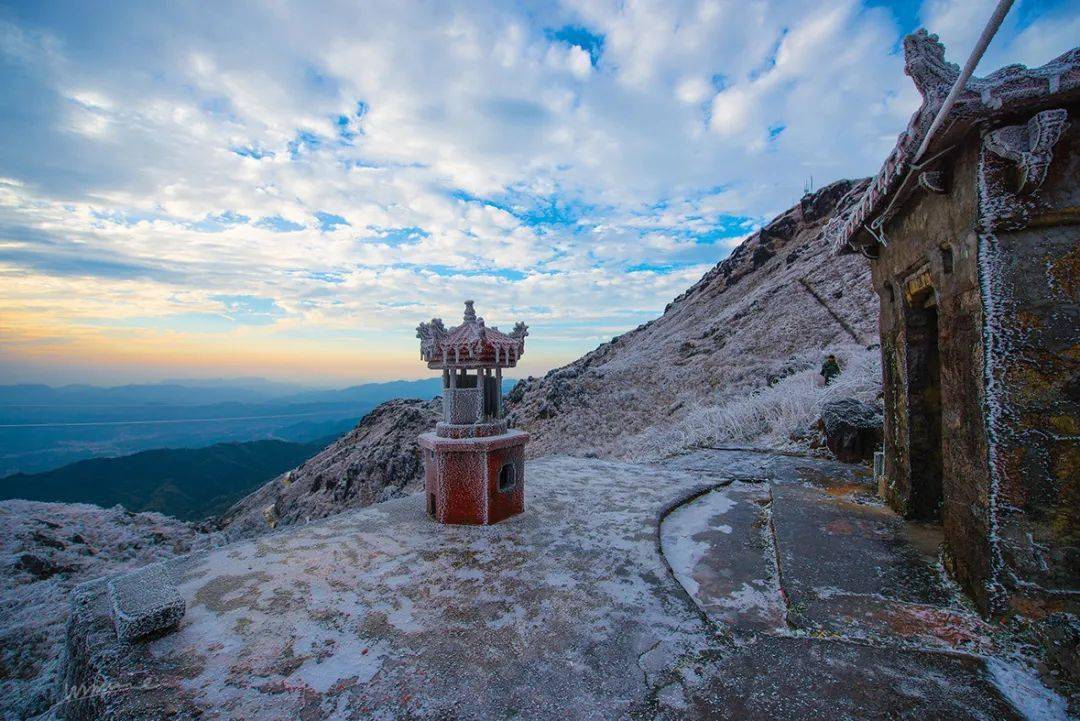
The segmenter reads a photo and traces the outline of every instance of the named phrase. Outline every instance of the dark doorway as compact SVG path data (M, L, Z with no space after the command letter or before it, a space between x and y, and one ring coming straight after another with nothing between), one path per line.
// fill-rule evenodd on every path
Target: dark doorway
M907 316L908 422L910 437L910 449L911 485L908 512L909 517L920 520L940 520L943 495L942 419L938 312L934 290L931 286L910 299Z
M501 492L508 492L513 490L516 485L516 468L514 464L510 463L503 466L500 471L498 481L498 490Z
M436 497L434 493L429 493L428 496L427 511L430 516L434 517L436 514Z
M498 379L491 375L484 375L484 396L483 400L484 408L484 415L486 419L496 419L498 415Z

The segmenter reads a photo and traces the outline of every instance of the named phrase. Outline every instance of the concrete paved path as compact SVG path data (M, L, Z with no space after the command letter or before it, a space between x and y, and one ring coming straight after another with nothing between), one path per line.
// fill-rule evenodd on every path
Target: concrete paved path
M530 461L527 470L527 514L488 528L444 527L429 522L417 495L173 561L170 567L189 609L176 631L144 643L117 643L101 582L78 589L69 634L68 684L95 684L104 691L74 700L58 709L70 719L595 719L720 718L724 719L1015 718L980 659L964 654L822 640L840 612L816 602L836 600L820 590L833 587L859 599L874 598L866 586L843 586L812 562L788 578L785 537L774 519L786 502L794 509L807 483L850 485L861 482L857 469L839 464L760 454L708 452L650 466L558 457ZM695 511L678 510L687 499L726 486L724 520L697 536ZM932 579L897 601L936 608L941 600ZM672 525L663 543L659 529L664 518L683 523L693 545L671 552ZM811 527L830 513L824 505L806 518ZM790 551L798 555L803 541L795 534ZM804 601L806 621L793 619ZM782 599L785 586L799 599Z

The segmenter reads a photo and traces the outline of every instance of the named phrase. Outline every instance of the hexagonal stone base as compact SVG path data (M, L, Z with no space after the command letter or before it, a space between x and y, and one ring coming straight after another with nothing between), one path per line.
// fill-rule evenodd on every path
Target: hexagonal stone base
M468 438L446 438L428 432L419 436L425 468L425 484L428 512L436 521L446 524L491 525L524 511L525 448L529 435L516 429L498 435Z

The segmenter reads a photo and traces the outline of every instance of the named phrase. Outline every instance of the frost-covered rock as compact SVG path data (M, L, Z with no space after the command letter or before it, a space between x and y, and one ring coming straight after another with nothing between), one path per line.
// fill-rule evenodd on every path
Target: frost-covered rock
M178 592L174 581L163 564L156 563L110 579L107 584L117 636L124 641L133 641L175 626L184 615L186 604Z
M423 471L417 440L419 433L433 429L440 417L442 400L397 399L381 404L364 417L353 430L298 467L270 481L236 504L220 519L218 526L231 537L247 537L285 526L330 516L351 508L358 508L400 496L418 487Z
M878 304L864 260L834 256L821 230L834 213L849 206L865 187L864 181L838 181L814 193L752 235L665 309L664 315L602 345L576 361L541 378L525 378L506 397L511 424L530 433L529 453L537 457L551 452L637 458L652 455L645 435L677 425L701 408L738 400L806 369L819 368L825 352L839 352L843 346L862 350L877 337Z
M1058 612L1049 615L1037 623L1037 636L1043 658L1051 668L1054 675L1060 677L1061 681L1075 689L1080 689L1080 619L1074 613Z
M58 678L72 589L80 583L214 545L220 536L202 533L190 524L155 513L131 513L118 506L109 509L83 504L62 504L12 500L0 502L0 557L3 561L0 576L0 719L24 719L40 714L57 703L60 692Z
M883 420L879 410L875 407L852 398L844 398L824 404L821 411L821 424L829 450L839 460L846 462L859 462L872 460L874 452L881 445Z

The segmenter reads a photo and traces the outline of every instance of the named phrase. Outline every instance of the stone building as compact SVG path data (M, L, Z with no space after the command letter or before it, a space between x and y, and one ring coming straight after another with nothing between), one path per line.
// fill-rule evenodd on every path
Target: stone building
M425 485L428 514L443 524L491 524L522 512L524 507L524 450L529 434L508 428L502 405L502 369L515 367L523 352L527 326L519 321L509 335L485 326L483 318L476 316L472 300L466 300L463 324L447 330L439 318L417 327L417 337L421 339L421 358L433 369L443 372L443 419L436 424L435 432L421 434L419 438L425 469Z
M849 212L828 228L838 253L861 253L871 261L873 285L879 295L885 417L885 467L880 490L889 504L911 519L941 521L948 569L987 613L1036 605L1046 610L1074 609L1080 596L1080 164L1080 47L1035 70L1013 65L968 82L937 132L928 137L933 121L960 73L935 37L922 30L904 39L905 69L924 99L880 171Z

